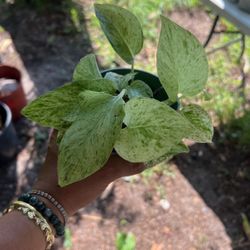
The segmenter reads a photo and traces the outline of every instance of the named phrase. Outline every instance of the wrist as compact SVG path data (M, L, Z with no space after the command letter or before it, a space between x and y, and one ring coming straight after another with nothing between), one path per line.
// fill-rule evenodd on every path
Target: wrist
M52 212L53 214L57 216L60 222L64 224L64 219L62 215L54 205L49 201L46 198L33 194L35 196L41 201L45 204L46 208L49 208ZM56 235L56 231L54 227L50 221L48 219L47 221L50 225L54 235Z
M77 182L69 185L65 187L60 187L57 183L57 179L56 182L44 181L40 179L37 181L33 188L39 190L46 192L53 196L63 207L66 211L69 217L70 216L77 212L81 208L86 205L97 197L105 188L111 182L116 178L113 175L107 171L103 169L101 169L91 176L88 177L82 181Z

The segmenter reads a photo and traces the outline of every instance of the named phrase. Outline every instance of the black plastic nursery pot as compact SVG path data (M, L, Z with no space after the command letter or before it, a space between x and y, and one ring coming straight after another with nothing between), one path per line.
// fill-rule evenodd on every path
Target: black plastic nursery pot
M9 162L13 159L17 152L17 149L18 141L15 129L12 123L12 114L8 106L0 101L0 113L1 123L2 125L0 129L0 167Z
M160 101L164 101L168 99L168 96L166 92L162 86L159 79L156 75L149 73L145 71L135 69L134 72L138 74L136 74L134 79L137 80L141 80L145 82L152 90L154 94L154 98ZM111 72L116 73L121 75L125 75L131 72L131 69L125 68L115 68L113 69L108 69L101 72L103 77L107 74L105 73ZM178 103L174 103L171 107L176 110L177 110L179 106Z

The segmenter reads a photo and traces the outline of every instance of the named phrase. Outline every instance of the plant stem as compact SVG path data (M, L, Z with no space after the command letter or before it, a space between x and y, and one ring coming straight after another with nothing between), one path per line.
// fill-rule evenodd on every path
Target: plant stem
M126 89L123 89L118 96L121 98L123 98L123 97L126 93Z
M131 66L131 73L134 73L134 59L133 62ZM133 82L134 80L134 76L133 76L130 82Z
M131 73L134 73L134 59L131 66Z

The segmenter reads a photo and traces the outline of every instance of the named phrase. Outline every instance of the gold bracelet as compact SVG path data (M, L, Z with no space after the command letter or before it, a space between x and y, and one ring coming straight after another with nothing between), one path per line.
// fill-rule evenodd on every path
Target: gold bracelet
M28 204L24 202L20 201L16 201L12 203L8 209L6 209L4 213L8 213L14 210L20 211L21 212L29 218L29 219L34 221L37 226L39 226L45 236L46 244L46 250L52 249L51 248L54 242L54 236L52 230L50 226L44 218L35 208Z

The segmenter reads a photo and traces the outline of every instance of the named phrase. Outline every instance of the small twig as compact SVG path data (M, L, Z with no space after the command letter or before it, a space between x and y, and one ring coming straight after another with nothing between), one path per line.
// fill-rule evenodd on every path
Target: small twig
M215 33L213 34L223 34L221 33L225 34L223 33L230 34L240 34L241 32L237 30L233 31L235 30L218 30L213 32Z
M232 45L236 43L241 41L242 38L240 37L241 38L237 38L233 40L228 42L229 43L226 43L223 45L213 49L210 50L206 53L209 55L213 53L218 51L219 50L223 49Z
M250 246L250 242L245 242L247 243L240 243L237 245L233 245L233 249L238 249L248 246Z

